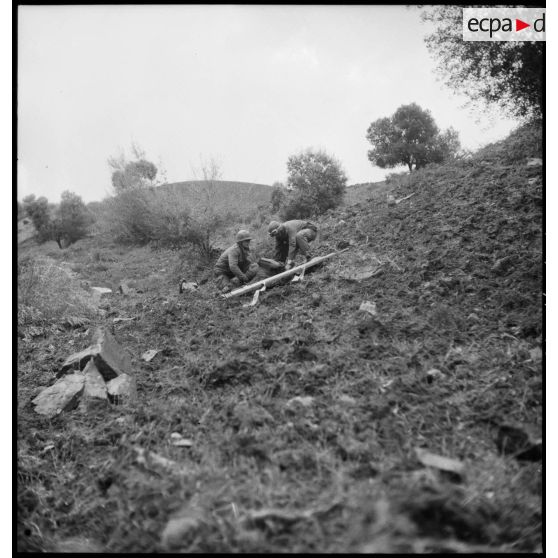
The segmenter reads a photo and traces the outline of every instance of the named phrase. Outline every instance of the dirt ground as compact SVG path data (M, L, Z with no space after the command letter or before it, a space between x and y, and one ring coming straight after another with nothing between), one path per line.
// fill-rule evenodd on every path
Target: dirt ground
M542 390L542 167L528 161L541 155L540 128L527 128L463 161L425 169L393 183L394 198L416 195L391 207L380 194L317 219L322 235L315 255L350 247L302 279L264 292L257 305L245 307L251 296L222 300L210 279L195 292L178 294L178 277L198 277L197 271L178 261L177 252L117 246L93 237L66 249L34 248L72 270L77 279L114 289L102 298L96 317L28 329L22 325L18 333L17 545L19 551L188 552L513 552L542 550ZM98 408L84 414L72 410L49 420L35 413L30 400L53 381L65 357L87 346L88 334L97 324L107 328L131 358L138 389L138 403ZM175 432L192 441L190 447L174 447L171 436ZM122 279L133 289L128 296L115 292ZM149 348L160 351L150 363L140 358ZM375 304L375 313L358 309L366 301ZM461 466L455 470L439 457L451 458ZM438 457L426 463L422 449Z

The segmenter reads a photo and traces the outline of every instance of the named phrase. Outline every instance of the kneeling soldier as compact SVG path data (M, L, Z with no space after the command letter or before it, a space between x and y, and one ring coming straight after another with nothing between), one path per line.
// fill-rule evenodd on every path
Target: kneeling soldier
M243 283L247 283L255 277L258 271L259 267L257 263L253 262L250 252L250 242L252 238L249 232L245 230L240 230L236 236L236 243L225 250L218 259L215 265L214 269L217 287L224 293L228 292Z
M298 252L305 257L306 261L310 261L311 257L309 245L317 236L317 227L312 222L301 220L290 220L281 224L276 221L271 221L268 227L268 233L275 238L276 244L275 255L274 259L280 262L286 262L285 269L291 269L294 265L294 258Z

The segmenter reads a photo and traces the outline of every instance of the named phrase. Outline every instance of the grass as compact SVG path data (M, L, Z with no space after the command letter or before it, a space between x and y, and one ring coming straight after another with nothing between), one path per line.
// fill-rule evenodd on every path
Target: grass
M541 306L541 184L529 182L541 169L502 160L507 145L500 144L465 163L427 168L390 184L398 198L416 190L418 195L392 208L375 195L323 216L318 223L323 235L317 254L331 253L339 242L351 243L352 248L295 284L269 289L254 307L242 307L250 298L219 300L211 278L196 293L178 294L178 278L197 279L201 273L196 261L181 251L125 248L97 238L86 239L61 252L59 263L80 271L73 288L83 279L116 291L102 299L94 322L112 330L123 351L129 352L138 385L138 404L82 413L72 411L50 421L33 412L29 401L51 382L63 358L87 345L87 325L23 338L18 344L18 550L55 551L69 546L113 552L372 552L377 553L542 551L542 461L521 461L498 450L496 439L501 425L509 422L542 429ZM463 479L421 465L414 450L418 447L465 463ZM533 129L510 137L508 149L537 157ZM379 263L384 261L383 272L361 282L343 279L343 273ZM267 256L272 247L263 223L254 229L256 251ZM174 431L194 441L190 448L174 447L170 439ZM377 303L376 318L358 310L364 299ZM122 279L135 289L129 296L118 295L115 288ZM169 536L169 520L180 517L181 533ZM149 364L140 358L150 348L161 351ZM133 321L112 322L115 317L135 317ZM442 373L433 378L426 373L434 367ZM156 455L172 460L165 467Z

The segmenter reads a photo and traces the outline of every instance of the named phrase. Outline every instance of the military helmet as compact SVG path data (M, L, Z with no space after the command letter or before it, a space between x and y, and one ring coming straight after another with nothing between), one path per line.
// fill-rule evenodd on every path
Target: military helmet
M280 223L276 221L271 221L269 224L268 229L268 233L270 233L270 234L277 229L280 225Z
M241 230L237 233L236 238L236 242L238 243L247 240L252 240L252 238L250 234L247 230Z

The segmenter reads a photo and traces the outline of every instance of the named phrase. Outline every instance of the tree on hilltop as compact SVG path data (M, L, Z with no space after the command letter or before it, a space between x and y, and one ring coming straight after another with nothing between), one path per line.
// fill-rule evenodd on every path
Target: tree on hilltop
M543 96L543 82L545 51L545 42L513 41L463 41L462 6L430 6L422 9L421 20L433 23L436 27L435 31L426 36L425 40L428 50L438 63L437 70L447 86L457 92L465 93L471 100L471 104L476 107L496 104L516 117L538 117L542 116Z
M371 123L367 131L366 139L372 144L372 149L368 151L368 158L371 163L381 168L390 168L400 165L407 165L410 171L420 168L429 163L441 162L457 154L460 147L458 133L451 127L441 133L430 112L423 109L415 103L398 107L393 116L381 118Z

